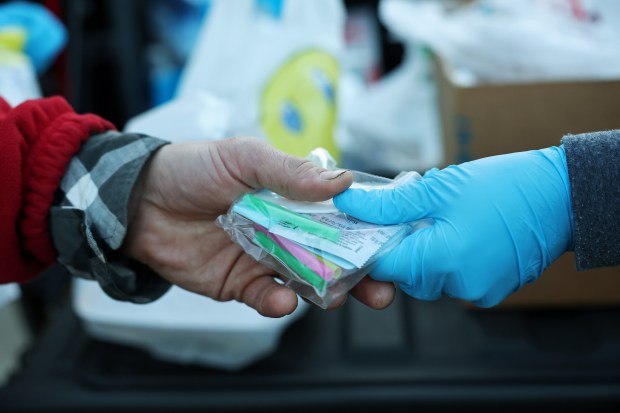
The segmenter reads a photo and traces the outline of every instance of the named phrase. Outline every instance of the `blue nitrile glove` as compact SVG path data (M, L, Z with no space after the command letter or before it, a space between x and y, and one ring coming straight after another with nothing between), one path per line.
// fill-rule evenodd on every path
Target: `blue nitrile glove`
M427 172L422 179L391 189L366 190L362 189L348 189L334 199L336 206L344 212L363 220L381 224L402 223L428 217L435 220L433 225L415 232L379 261L371 276L376 280L396 282L407 294L420 299L433 300L445 295L470 301L482 307L495 306L511 293L538 278L545 268L573 246L572 211L566 159L563 147L553 147L546 149L491 157Z

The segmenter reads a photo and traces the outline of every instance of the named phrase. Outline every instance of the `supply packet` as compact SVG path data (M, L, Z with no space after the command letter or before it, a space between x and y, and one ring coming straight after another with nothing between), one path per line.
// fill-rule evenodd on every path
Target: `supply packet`
M377 225L358 220L339 211L334 205L332 199L321 202L293 201L267 190L261 190L246 194L234 202L226 215L218 217L217 222L229 235L232 240L258 261L285 277L287 286L291 288L298 294L322 308L326 308L339 297L345 294L370 272L379 257L387 253L405 237L424 225L423 221L394 225ZM352 170L354 177L352 188L371 188L396 186L413 179L419 179L420 175L414 172L403 173L393 180Z

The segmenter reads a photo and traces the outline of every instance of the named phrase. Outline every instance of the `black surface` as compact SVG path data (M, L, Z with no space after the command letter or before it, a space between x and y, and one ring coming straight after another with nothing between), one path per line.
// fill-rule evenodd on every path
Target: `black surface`
M240 372L232 373L198 366L173 364L156 360L141 350L87 338L75 315L68 307L54 322L27 359L26 367L0 394L0 411L53 411L64 412L125 411L315 411L322 408L331 411L430 411L620 411L620 310L530 312L469 310L455 301L423 302L400 298L390 309L380 312L371 310L351 300L340 310L329 312L313 308L285 332L276 353Z

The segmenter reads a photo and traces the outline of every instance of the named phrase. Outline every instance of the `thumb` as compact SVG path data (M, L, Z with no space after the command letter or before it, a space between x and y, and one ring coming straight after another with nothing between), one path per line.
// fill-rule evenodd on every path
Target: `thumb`
M237 178L252 188L259 189L265 188L291 199L307 201L321 201L329 199L349 187L354 180L351 171L341 170L330 171L314 164L308 160L287 154L274 148L266 142L253 138L240 138L223 141L228 143L225 149L229 156L221 156L234 164L234 170L238 171Z
M369 189L351 188L338 195L334 199L334 203L338 209L361 220L373 223L386 225L414 221L428 216L435 209L436 197L426 178L410 182L403 185L387 188Z

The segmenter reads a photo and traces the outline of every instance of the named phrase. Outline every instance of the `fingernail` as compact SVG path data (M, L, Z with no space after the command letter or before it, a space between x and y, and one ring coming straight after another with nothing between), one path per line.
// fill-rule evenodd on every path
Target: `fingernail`
M339 169L335 170L326 170L320 173L320 178L323 180L332 180L337 178L341 176L345 173L347 172L347 170Z

